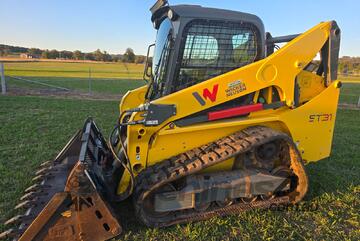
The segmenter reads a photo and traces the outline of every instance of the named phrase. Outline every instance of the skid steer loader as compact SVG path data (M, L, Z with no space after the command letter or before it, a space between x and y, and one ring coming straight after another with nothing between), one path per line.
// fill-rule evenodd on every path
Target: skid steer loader
M163 227L175 224L202 220L215 216L225 216L256 208L267 208L296 203L303 198L308 188L308 181L303 164L320 160L330 155L334 127L341 82L337 81L337 72L340 37L340 30L335 21L322 22L304 33L297 35L274 37L265 32L262 21L254 15L239 12L188 5L170 6L165 0L159 0L151 9L153 22L157 35L152 62L149 57L150 47L143 77L149 81L147 85L128 92L121 100L119 117L115 128L106 141L93 119L86 120L83 129L76 133L54 161L43 164L34 180L34 185L29 187L16 208L25 212L5 222L11 229L2 233L1 238L14 238L22 241L39 240L106 240L117 236L123 231L117 217L122 213L114 213L113 209L120 201L131 198L137 218L149 227ZM285 43L280 49L279 43Z

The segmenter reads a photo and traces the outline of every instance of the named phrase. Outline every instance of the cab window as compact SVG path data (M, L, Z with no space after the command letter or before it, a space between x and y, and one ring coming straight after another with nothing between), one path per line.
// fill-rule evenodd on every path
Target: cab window
M177 72L177 84L172 88L174 92L201 82L256 61L258 50L256 32L252 25L243 23L227 23L220 21L216 21L194 20L187 25L183 33L183 41L180 51Z

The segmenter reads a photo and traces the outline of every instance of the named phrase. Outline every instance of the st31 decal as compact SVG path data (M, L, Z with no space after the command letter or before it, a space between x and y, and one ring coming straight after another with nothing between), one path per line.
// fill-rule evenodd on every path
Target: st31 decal
M201 96L198 92L194 92L192 93L195 98L200 104L200 105L204 106L205 105L207 100L213 102L215 102L217 98L218 89L219 85L217 84L215 84L212 89L209 90L208 88L203 89Z
M313 123L324 122L332 121L333 117L333 114L314 114L309 116L309 122Z

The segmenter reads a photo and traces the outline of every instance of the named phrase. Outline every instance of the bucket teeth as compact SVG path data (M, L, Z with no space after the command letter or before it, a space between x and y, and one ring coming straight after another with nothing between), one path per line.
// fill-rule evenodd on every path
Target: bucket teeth
M51 186L49 185L45 185L35 184L29 187L25 190L25 193L38 192L40 190L44 191L48 189L51 189Z
M40 166L41 167L48 167L51 163L51 161L45 161L47 162L43 162Z
M46 174L49 169L50 168L47 167L43 168L39 170L35 173L36 175L36 176L44 174Z
M33 219L33 216L31 215L17 215L13 217L5 222L4 225L14 225L22 223L27 221Z
M38 184L35 184L31 186L26 189L25 192L32 192L40 189L42 186Z
M14 229L9 229L1 233L0 234L0 240L2 240L13 237L16 235L16 231L15 233Z
M47 176L45 175L38 175L36 176L31 180L36 181L41 181Z
M17 224L21 222L25 216L23 215L19 215L15 216L12 218L6 221L4 224L7 225Z
M26 201L19 203L15 208L15 209L30 208L34 203L31 201Z
M33 192L29 192L24 195L19 199L22 201L30 200L32 199L36 196L37 192L31 191Z

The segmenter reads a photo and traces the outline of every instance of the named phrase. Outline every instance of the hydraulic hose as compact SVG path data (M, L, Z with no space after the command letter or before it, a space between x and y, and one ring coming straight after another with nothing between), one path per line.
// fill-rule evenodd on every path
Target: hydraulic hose
M126 148L120 135L119 136L119 141L124 154L125 160L125 161L120 159L118 155L115 151L111 141L114 134L117 129L119 134L120 132L120 127L122 126L126 126L126 124L122 124L121 121L125 113L129 113L125 111L124 110L119 117L118 123L111 132L109 137L108 144L110 150L113 156L124 168L124 169L128 171L130 175L130 189L125 196L121 196L120 200L123 200L127 198L132 194L134 187L135 183L135 179L133 173L133 172L129 158L127 153Z

